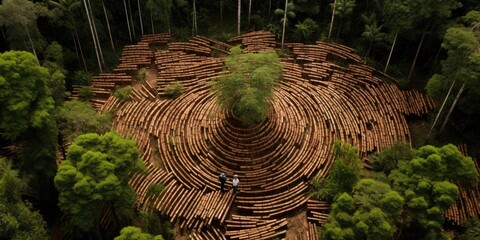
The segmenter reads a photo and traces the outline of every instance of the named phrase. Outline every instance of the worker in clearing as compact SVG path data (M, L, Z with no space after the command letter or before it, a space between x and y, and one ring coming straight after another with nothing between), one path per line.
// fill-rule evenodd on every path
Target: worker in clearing
M227 180L226 175L226 174L222 172L219 177L219 179L221 187L221 192L224 192L224 187Z
M235 193L237 192L237 188L239 183L238 175L235 174L233 177L232 184L234 192Z

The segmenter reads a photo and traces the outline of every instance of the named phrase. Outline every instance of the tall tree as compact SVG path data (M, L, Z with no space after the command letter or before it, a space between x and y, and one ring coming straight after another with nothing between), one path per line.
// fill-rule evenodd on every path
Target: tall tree
M389 174L388 178L392 185L393 190L398 191L405 199L405 209L402 225L410 225L414 223L425 230L425 239L442 239L444 234L443 227L443 212L451 206L455 201L459 194L458 188L453 182L466 186L471 185L477 177L477 173L474 163L470 157L464 157L454 145L450 144L439 148L427 145L419 148L411 160L408 159L399 161L396 169Z
M109 33L109 37L112 49L112 50L115 54L115 49L111 32L109 20L106 9L105 5L104 0L101 0L106 23L108 32ZM142 27L142 34L143 32L143 25Z
M0 130L2 133L1 137L6 140L17 146L19 150L18 158L19 158L18 164L23 176L28 176L29 180L29 184L34 192L34 195L40 198L48 198L51 192L49 192L55 169L56 126L53 117L54 101L48 88L50 76L48 69L37 65L35 58L31 53L20 51L11 51L0 54Z
M53 6L61 10L62 14L66 15L71 24L66 26L69 28L73 30L74 38L73 36L74 45L79 53L77 55L83 65L85 71L88 71L83 53L83 47L82 47L77 28L77 23L75 19L75 12L80 8L82 4L80 0L59 0L55 1L51 0L47 2Z
M337 198L332 205L332 210L326 222L322 227L324 239L363 239L378 240L391 239L397 230L397 226L404 204L404 198L397 192L392 190L390 185L371 179L362 179L354 186L353 197L349 193L344 193Z
M338 16L340 22L338 23L337 32L337 39L340 35L341 29L344 28L344 23L346 26L346 22L345 20L348 16L352 14L355 6L355 0L335 0L335 1L331 6L333 10L333 14L334 15ZM333 17L332 15L332 17L331 28L333 25ZM330 37L331 31L330 29L329 33L329 37Z
M434 75L429 81L427 85L428 92L435 97L439 97L445 93L453 81L458 81L462 83L459 90L442 125L441 130L445 127L463 92L468 89L464 102L460 105L463 111L469 113L473 113L477 112L478 106L478 102L480 94L480 62L480 11L471 11L462 19L466 22L464 26L453 27L448 29L444 37L442 47L447 50L447 58L442 63L442 73Z
M22 42L26 37L30 44L30 48L34 55L37 60L37 64L40 65L39 60L37 55L36 42L32 37L32 33L38 34L39 32L37 28L36 22L39 16L46 15L48 10L45 7L27 0L4 0L0 6L0 26L4 26L7 28L10 40L10 44L14 45L16 41ZM18 36L20 32L24 34L20 34L20 39L13 38L13 36ZM11 49L17 49L16 47Z
M282 67L277 54L272 51L256 53L247 53L239 46L231 48L231 53L226 60L225 70L230 73L224 75L214 84L213 89L218 92L217 99L220 105L226 109L231 110L238 116L244 125L251 126L264 120L267 116L269 106L267 99L273 98L272 88L275 86L275 82L281 77Z
M390 29L394 35L388 58L384 70L385 73L388 68L394 49L396 45L398 36L400 32L405 31L411 29L414 22L416 14L415 5L411 4L413 1L404 1L388 0L384 0L383 5L382 12L386 20L385 23L386 27Z
M99 47L97 43L97 35L95 34L94 27L95 22L92 22L91 12L89 6L89 4L87 4L87 0L83 0L85 11L86 12L89 25L93 41L96 55L99 69L100 72L103 72L100 54L101 49L99 49Z
M79 234L98 231L101 215L107 208L112 212L113 220L119 221L129 216L133 207L134 193L132 189L128 184L131 174L137 171L142 171L146 169L139 157L139 152L134 141L123 139L114 133L109 132L102 136L93 133L79 136L68 150L67 159L60 164L55 180L55 186L60 193L59 198L59 205L61 209L69 218L69 225Z
M424 41L426 35L432 26L434 21L441 21L451 16L451 11L461 7L461 3L457 0L410 0L415 7L416 18L416 22L420 22L424 27L420 41L411 67L409 73L407 80L409 82L411 79L418 57L420 51Z
M7 239L17 240L28 239L49 239L49 238L46 228L46 224L39 212L33 210L30 203L22 201L21 194L26 192L27 185L23 180L19 178L16 170L12 169L11 163L4 158L0 158L0 227L0 239Z

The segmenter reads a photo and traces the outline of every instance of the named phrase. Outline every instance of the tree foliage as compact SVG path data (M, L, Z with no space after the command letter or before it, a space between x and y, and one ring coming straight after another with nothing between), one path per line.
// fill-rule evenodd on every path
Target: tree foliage
M67 160L63 161L60 165L55 180L55 185L60 193L59 198L59 205L62 211L69 216L69 222L71 227L75 227L79 232L85 232L94 231L98 226L100 218L100 214L105 207L110 208L114 213L117 218L128 217L131 212L133 206L134 192L128 184L131 173L140 170L145 170L145 167L139 157L139 152L134 141L123 139L114 133L110 132L102 136L92 133L79 136L68 150Z
M404 204L404 200L398 192L392 190L388 184L370 179L362 179L354 186L353 197L347 193L341 194L332 205L332 210L326 222L322 227L322 232L325 239L356 239L379 240L390 239L397 230L396 226Z
M54 107L53 100L50 96L50 92L47 86L49 79L49 74L46 68L38 66L33 55L27 52L15 51L11 51L0 54L0 126L3 133L3 137L13 140L17 138L29 128L48 128L52 126L51 113Z
M282 66L276 53L271 51L256 53L246 53L239 45L231 49L231 54L226 58L225 69L229 72L215 82L213 89L219 93L217 99L220 105L226 109L233 110L245 126L251 126L264 120L267 116L269 105L266 99L272 99L274 95L272 91L276 81L280 78L282 71Z
M129 227L124 227L121 231L119 236L115 237L114 240L162 240L164 239L161 235L153 236L147 233L143 233L140 228L135 227L131 226L127 226Z
M380 172L383 172L388 175L392 170L396 168L398 161L403 160L407 160L412 159L414 152L410 145L405 143L398 142L393 145L389 147L382 149L382 152L374 154L373 159L373 170Z
M46 229L46 225L39 212L33 210L31 206L28 202L24 202L21 198L21 194L26 188L25 182L18 177L17 171L12 169L11 165L5 158L0 158L0 238L3 239L22 240L27 239L49 239Z
M409 224L414 223L426 230L426 236L432 239L439 239L443 238L443 223L444 219L442 213L454 203L459 194L458 188L453 182L461 184L466 186L474 181L478 177L472 158L463 156L454 145L449 144L439 148L427 145L419 148L411 160L402 160L398 162L397 169L393 170L388 177L393 189L399 192L405 199L405 208L408 214L410 214L414 217L404 220Z
M97 111L88 103L74 100L63 103L65 104L59 108L56 116L58 128L64 139L68 142L72 142L79 136L83 134L90 133L102 134L108 131L111 127L111 114L104 112L97 113Z
M447 50L447 57L442 63L442 69L441 73L435 74L429 81L426 88L429 94L437 98L443 98L453 81L457 80L462 83L457 85L457 89L463 84L466 84L467 90L458 105L461 110L466 113L478 113L480 98L480 26L477 25L480 21L480 11L470 11L463 19L465 25L452 27L446 30L442 47Z
M340 194L345 193L351 193L354 186L360 178L360 176L362 169L362 164L356 148L349 144L342 143L338 140L334 142L333 148L334 160L333 165L327 178L323 180L316 176L313 181L313 185L311 190L312 196L318 199L327 199L331 200Z

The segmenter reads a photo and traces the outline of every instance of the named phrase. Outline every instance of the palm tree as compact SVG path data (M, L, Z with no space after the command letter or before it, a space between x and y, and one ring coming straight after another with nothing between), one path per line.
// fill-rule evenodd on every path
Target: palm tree
M362 19L365 23L365 29L363 33L362 32L362 36L369 44L368 49L366 54L366 58L368 58L370 54L372 48L375 42L381 41L383 39L384 35L381 31L383 27L383 25L378 26L377 19L376 21L376 16L373 12L370 16L362 15Z

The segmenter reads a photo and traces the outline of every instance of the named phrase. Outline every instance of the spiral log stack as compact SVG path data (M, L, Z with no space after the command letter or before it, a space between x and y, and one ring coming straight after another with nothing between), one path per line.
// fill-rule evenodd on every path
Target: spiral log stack
M146 83L132 92L132 101L123 102L113 97L106 98L102 110L117 109L113 128L125 136L135 139L142 153L141 157L150 171L146 176L138 175L129 182L139 194L138 207L148 207L168 216L194 239L254 239L285 238L288 228L285 216L297 210L308 208L309 226L305 239L314 239L316 235L316 224L320 224L326 213L321 210L329 208L316 201L309 200L307 193L310 179L316 175L326 175L332 164L331 147L334 140L338 139L357 146L361 154L378 151L400 140L409 141L410 135L405 115L423 115L433 107L432 100L419 92L399 90L396 85L382 81L376 70L361 63L359 58L350 48L336 44L318 42L313 45L287 44L293 54L281 60L284 64L283 76L274 90L275 98L270 100L271 106L267 120L251 128L243 128L230 113L219 107L214 94L210 90L211 83L221 75L224 59L213 57L206 53L221 49L227 54L226 45L204 37L195 37L188 43L169 43L168 48L152 52L153 60L158 73L155 86ZM242 42L247 50L255 52L276 47L273 34L264 32L255 32L234 38L230 43ZM220 172L225 172L229 178L226 186L231 186L231 176L236 173L240 178L239 193L227 192L221 194L218 179ZM183 94L175 100L165 99L163 89L174 81L184 85ZM163 183L165 187L160 196L153 197L146 194L152 183Z

